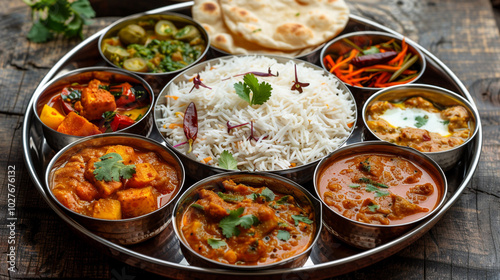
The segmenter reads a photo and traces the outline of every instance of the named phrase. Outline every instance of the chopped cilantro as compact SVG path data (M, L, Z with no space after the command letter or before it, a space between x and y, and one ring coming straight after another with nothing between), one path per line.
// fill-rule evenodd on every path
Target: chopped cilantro
M225 241L218 239L214 239L210 238L208 239L207 240L208 244L214 249L217 249L224 246L227 246L227 243Z
M252 200L256 200L258 196L256 193L252 193L246 196L246 198L248 198Z
M382 183L380 183L376 182L375 184L379 187L384 188L388 188L388 186Z
M232 154L226 150L224 150L220 155L218 163L221 168L232 170L238 170L237 166L237 162L234 158Z
M373 185L371 184L367 184L365 190L369 192L376 191L380 190L379 189Z
M194 203L195 204L193 204L189 207L192 207L199 210L204 210L204 207L202 205Z
M426 115L422 116L424 117L420 116L415 117L415 121L416 121L415 125L418 129L419 128L423 126L427 123L428 119L428 116Z
M243 78L244 83L240 82L233 85L239 97L246 101L251 105L261 105L267 101L270 97L272 88L270 84L265 82L259 83L257 78L252 74L246 74ZM252 95L249 93L252 92Z
M361 162L360 163L362 169L367 172L370 172L371 168L370 163L367 158L365 161Z
M97 180L103 180L107 182L114 180L115 181L120 181L120 177L126 179L130 179L135 173L135 165L127 165L123 164L123 159L120 154L116 153L109 153L100 157L101 161L94 162L95 170L92 172Z
M376 204L372 204L367 206L370 210L372 212L376 212L380 207L381 206Z
M448 125L450 121L449 120L445 120L440 122L444 125Z
M260 195L265 197L266 199L266 201L273 201L275 197L275 195L271 190L266 187L267 188L264 188L260 194Z
M375 192L375 196L373 197L382 197L390 195L390 192L383 190L378 190L376 191Z
M245 208L241 207L236 210L229 211L229 216L225 217L219 222L219 226L222 230L223 233L226 238L230 238L232 236L237 236L240 234L240 230L236 226L240 226L246 229L250 228L252 225L260 223L257 217L251 214L240 217L239 216L243 214Z
M254 33L262 31L262 29L258 28L260 29L256 29L251 32Z
M277 238L281 240L286 241L290 239L290 233L288 231L284 230L279 230L277 236Z
M380 52L379 48L378 48L374 46L371 47L363 51L364 56L365 55L370 54L380 53Z
M284 205L288 204L288 200L290 196L288 195L286 195L284 196L278 200L276 202L277 205Z
M351 188L358 188L361 186L358 184L349 184L348 186Z
M308 218L301 215L292 215L293 220L294 219L296 227L299 223L299 222L303 222L307 224L312 224L313 222L312 220L308 219Z

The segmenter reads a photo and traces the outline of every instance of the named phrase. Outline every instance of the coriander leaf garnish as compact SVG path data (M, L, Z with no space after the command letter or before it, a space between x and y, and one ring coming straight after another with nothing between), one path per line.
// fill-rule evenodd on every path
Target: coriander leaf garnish
M215 239L209 238L208 240L207 238L207 242L213 249L217 249L224 246L227 246L227 243L224 241L219 239Z
M382 197L390 195L390 192L383 190L376 190L375 193L374 197Z
M251 214L240 217L239 216L243 214L245 208L241 207L236 210L229 211L229 216L225 217L219 222L219 226L222 230L223 235L227 238L234 236L238 236L240 234L240 230L236 227L241 226L246 229L250 228L253 225L258 223L259 221L257 217Z
M94 162L95 169L93 173L97 181L103 180L107 182L114 180L115 181L120 181L120 177L126 179L130 179L135 173L135 165L123 165L123 159L120 154L116 153L109 153L100 157L101 161Z
M273 201L275 197L275 195L271 190L266 187L267 188L264 188L260 194L260 195L265 197L266 199L266 201Z
M284 205L288 204L288 200L290 196L288 195L286 195L284 196L278 200L276 201L276 205Z
M372 205L367 205L367 206L370 210L372 212L376 212L380 207L380 205L374 204L370 204Z
M288 231L284 230L279 230L277 236L277 238L281 240L286 241L290 239L290 233Z
M248 198L252 200L256 200L258 196L256 193L252 193L246 196L246 198Z
M261 105L269 99L271 95L272 88L270 84L265 82L259 83L257 78L253 74L249 73L251 74L246 74L243 78L243 82L235 83L234 86L235 90L239 97L246 101L251 105ZM252 95L249 95L251 91Z
M440 122L444 125L448 125L450 121L449 120L445 120Z
M189 206L199 210L204 210L204 207L202 205L194 203L195 204L193 204Z
M373 185L371 184L367 184L365 190L369 192L376 191L380 190L379 189Z
M299 223L299 222L303 222L307 224L312 224L313 222L312 220L308 219L308 218L301 215L292 215L293 220L294 219L296 227Z
M232 170L238 170L237 166L237 162L234 158L232 154L226 150L224 150L220 155L218 163L221 168Z
M351 188L358 188L361 186L358 184L349 184L348 186Z
M426 115L422 116L424 117L420 116L415 117L415 121L416 121L415 125L418 129L419 128L425 125L428 121L428 116Z
M221 192L218 192L218 196L224 200L224 201L231 202L238 202L243 200L244 198L243 196L239 195L230 194L226 194Z

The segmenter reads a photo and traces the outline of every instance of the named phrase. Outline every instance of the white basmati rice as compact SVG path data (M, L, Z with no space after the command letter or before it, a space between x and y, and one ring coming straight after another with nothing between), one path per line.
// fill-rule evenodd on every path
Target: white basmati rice
M157 125L170 143L174 145L187 141L181 125L168 128L172 124L182 124L184 111L190 102L194 102L197 109L199 128L197 138L193 145L193 151L187 155L192 158L210 165L217 166L220 154L225 150L229 151L237 161L239 170L263 171L280 170L309 163L329 154L342 144L349 135L356 115L354 101L350 94L339 89L339 82L330 75L324 75L323 71L301 64L297 65L298 78L300 82L309 83L302 93L290 90L295 78L293 60L283 65L272 58L260 56L240 56L221 60L213 65L207 65L204 71L199 73L204 84L212 89L201 87L190 92L193 82L184 82L171 85L164 94L178 98L166 97L165 104L156 106L164 118L157 119ZM234 84L243 80L243 76L232 76L252 71L267 72L270 66L272 73L280 72L278 77L256 77L260 82L265 81L273 87L271 98L262 105L250 105L235 93ZM228 133L227 121L234 125L254 121L254 134L258 141L247 140L250 135L250 124L235 128ZM188 144L176 147L186 155Z

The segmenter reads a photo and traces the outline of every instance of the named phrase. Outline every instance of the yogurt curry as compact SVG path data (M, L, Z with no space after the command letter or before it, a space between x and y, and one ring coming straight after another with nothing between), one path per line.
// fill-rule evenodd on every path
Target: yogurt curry
M199 199L192 204L183 214L180 229L185 240L194 251L210 259L226 264L249 265L269 264L283 260L299 254L307 249L312 243L314 237L316 222L310 205L302 205L292 196L274 192L266 187L254 188L228 180L223 182L224 192L219 192L207 189L198 190Z
M386 101L377 101L367 109L367 113L368 117L367 124L371 131L381 139L398 145L411 147L422 152L437 152L451 149L464 143L471 135L470 123L471 117L465 107L458 105L441 109L429 101L421 97L412 97L403 102L397 103Z
M111 146L91 147L80 150L59 167L52 171L51 186L54 196L67 208L81 214L96 218L113 220L137 217L156 210L167 203L176 192L178 188L179 182L175 168L162 159L159 155L154 152L137 149L130 146L115 145Z
M338 159L329 165L322 173L319 178L318 190L322 200L333 210L350 219L364 223L386 225L403 224L421 218L438 205L441 195L441 188L437 185L435 177L420 166L406 159L396 155L378 154L355 154Z

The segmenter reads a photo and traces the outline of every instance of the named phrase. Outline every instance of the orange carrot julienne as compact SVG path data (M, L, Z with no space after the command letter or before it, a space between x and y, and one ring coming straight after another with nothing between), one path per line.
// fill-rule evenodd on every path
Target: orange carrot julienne
M177 96L167 95L164 96L167 98L171 98L175 100L176 100L180 97Z
M209 156L209 157L204 158L203 161L205 163L207 163L212 160L212 157Z
M171 123L169 126L170 129L174 129L178 127L183 127L183 124Z

